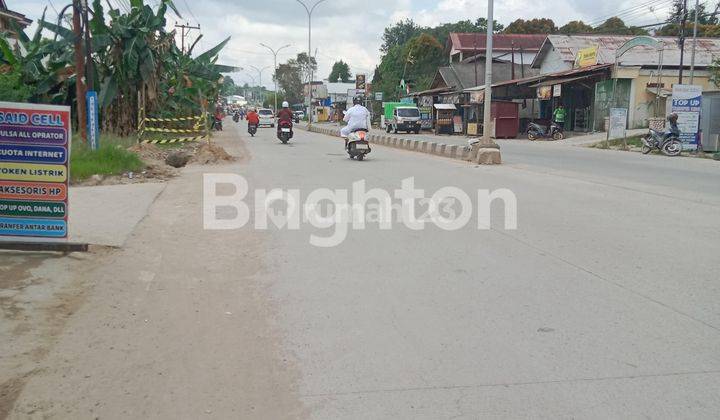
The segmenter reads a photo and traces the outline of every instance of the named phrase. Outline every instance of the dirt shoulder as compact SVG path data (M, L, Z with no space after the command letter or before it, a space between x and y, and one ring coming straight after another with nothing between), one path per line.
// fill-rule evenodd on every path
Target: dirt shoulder
M4 302L0 349L3 356L0 368L0 418L289 418L301 418L307 415L297 393L298 367L281 353L282 337L273 321L277 308L256 274L264 270L262 259L265 251L263 237L251 230L226 232L204 231L202 224L202 175L210 167L191 164L169 183L124 248L77 256L0 256L3 262L12 261L5 273L16 280L1 287L4 294L16 293ZM229 130L217 137L217 143L239 160L212 166L212 172L240 172L249 157L236 132Z

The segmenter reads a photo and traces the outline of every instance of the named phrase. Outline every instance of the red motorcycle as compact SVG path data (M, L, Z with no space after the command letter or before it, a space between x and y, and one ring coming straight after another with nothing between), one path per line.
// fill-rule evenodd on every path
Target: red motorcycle
M278 122L277 138L285 145L293 136L293 125L292 121L282 120Z

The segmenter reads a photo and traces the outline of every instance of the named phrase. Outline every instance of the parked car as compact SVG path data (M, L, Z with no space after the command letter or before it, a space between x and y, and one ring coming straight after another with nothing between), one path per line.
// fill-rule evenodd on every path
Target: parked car
M272 110L267 108L262 108L258 110L259 126L264 126L275 127L275 118L274 114Z

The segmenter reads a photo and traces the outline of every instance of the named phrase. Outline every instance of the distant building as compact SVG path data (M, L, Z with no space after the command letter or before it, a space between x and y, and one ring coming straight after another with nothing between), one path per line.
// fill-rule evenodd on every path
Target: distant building
M495 34L493 37L493 59L498 60L526 64L530 64L534 59L546 39L547 35L543 34ZM472 61L471 58L475 56L486 56L486 44L487 38L485 33L450 33L446 47L449 52L449 63L456 63Z
M14 27L16 27L23 30L33 22L22 14L9 10L4 0L0 0L0 31L9 35L8 37L11 42L16 43L18 37ZM12 24L13 21L15 25Z

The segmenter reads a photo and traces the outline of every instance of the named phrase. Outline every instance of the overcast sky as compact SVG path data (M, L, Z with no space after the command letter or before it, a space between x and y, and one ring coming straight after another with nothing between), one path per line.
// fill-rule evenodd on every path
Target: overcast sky
M349 63L353 74L364 73L371 74L379 59L379 50L383 28L408 16L424 26L487 16L487 0L328 0L317 7L313 17L313 53L316 48L320 78L326 78L334 61L341 59ZM277 57L282 62L308 48L307 16L303 7L294 0L174 0L185 22L201 25L204 37L199 45L206 50L229 35L233 38L221 55L220 63L245 67L257 79L257 72L250 69L251 64L258 67L272 66L272 55L257 44L262 42L274 47L292 44ZM495 19L505 25L518 18L551 17L559 26L571 20L580 19L590 23L617 13L630 24L647 24L664 20L671 0L495 0ZM57 15L51 4L59 9L69 2L60 0L6 0L10 9L23 13L34 20L40 18L44 7L48 6L48 17L55 19ZM236 82L253 82L246 72L232 75ZM270 69L263 72L263 84L270 87L272 83ZM199 32L193 31L188 38L191 43ZM180 19L170 13L170 23ZM127 0L111 0L115 5ZM157 0L145 0L151 4L156 4ZM317 0L304 0L311 5Z

